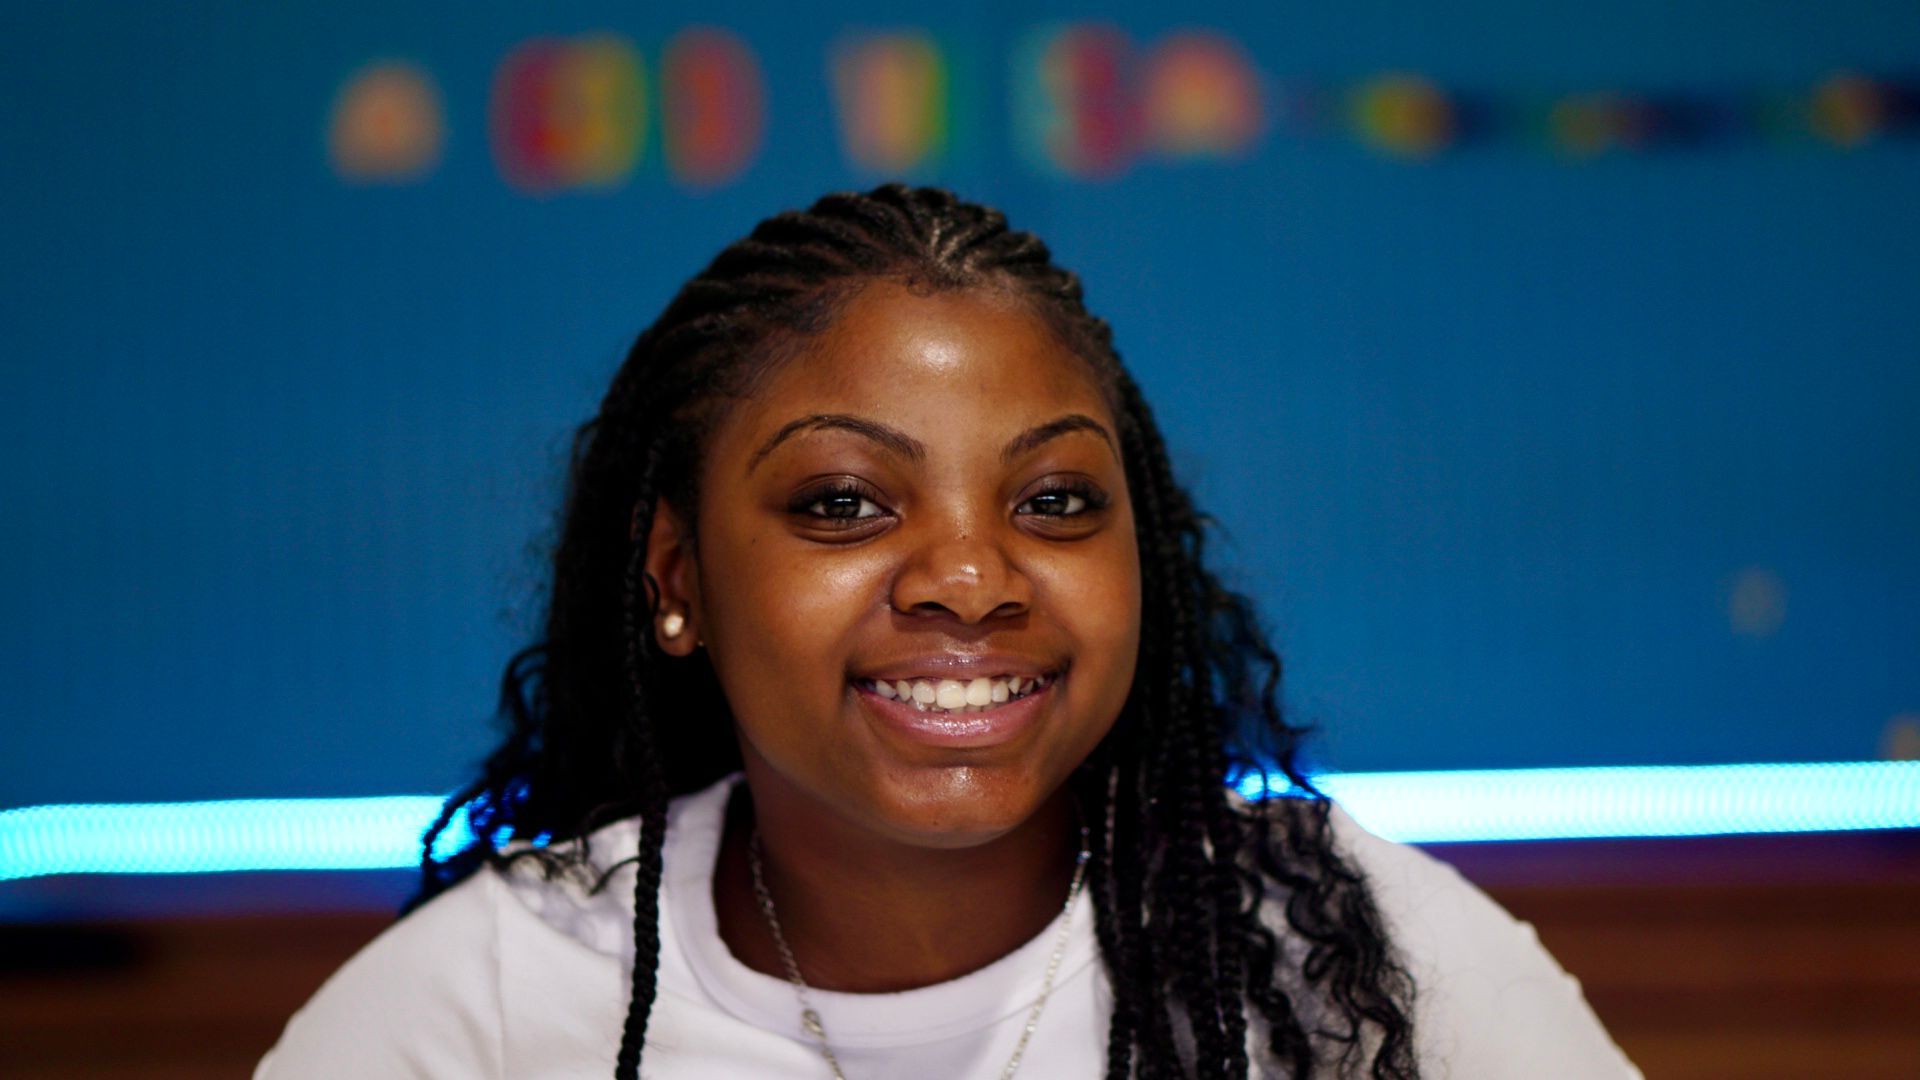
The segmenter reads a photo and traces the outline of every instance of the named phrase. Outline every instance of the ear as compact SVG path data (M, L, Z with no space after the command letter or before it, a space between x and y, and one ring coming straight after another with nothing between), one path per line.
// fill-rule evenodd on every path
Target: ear
M659 591L658 610L652 621L652 630L658 647L669 655L689 656L702 642L698 569L690 531L681 515L663 498L655 502L643 565L645 575L656 583ZM665 630L675 615L683 620L677 634L669 636ZM637 539L638 514L636 513L631 534Z

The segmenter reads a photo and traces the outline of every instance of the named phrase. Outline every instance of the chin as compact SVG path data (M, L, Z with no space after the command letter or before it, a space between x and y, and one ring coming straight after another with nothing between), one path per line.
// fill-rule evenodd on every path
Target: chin
M1072 772L1072 763L1052 760L1069 755L1069 748L1023 743L980 751L856 744L836 754L800 753L779 756L763 755L755 744L743 739L742 750L756 799L784 814L812 817L824 813L838 819L830 828L850 826L869 835L912 846L951 850L984 846L1015 832L1041 812Z
M1024 769L959 765L934 768L918 768L883 779L875 795L884 828L900 839L928 847L957 848L980 846L1010 834L1031 819L1046 803L1059 784L1048 784Z

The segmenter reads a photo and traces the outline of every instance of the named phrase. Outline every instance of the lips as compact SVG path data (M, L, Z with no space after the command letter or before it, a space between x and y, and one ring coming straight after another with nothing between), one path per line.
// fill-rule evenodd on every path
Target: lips
M983 677L990 679L1016 677L1032 680L1051 675L1060 670L1059 663L1008 653L930 653L872 665L856 673L854 677L892 682L926 680L952 680L965 683Z

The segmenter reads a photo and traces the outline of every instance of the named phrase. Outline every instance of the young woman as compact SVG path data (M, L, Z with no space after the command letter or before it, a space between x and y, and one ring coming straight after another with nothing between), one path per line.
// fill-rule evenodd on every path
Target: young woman
M1529 930L1437 862L1364 833L1294 769L1296 738L1275 705L1280 666L1245 599L1221 588L1203 561L1204 520L1176 481L1150 411L1072 275L997 212L934 190L889 186L769 218L690 281L638 340L576 444L544 638L509 664L502 700L512 731L434 828L463 807L482 842L445 861L428 856L416 909L344 968L290 1024L259 1076L975 1077L1160 1076L1609 1077L1636 1075ZM1227 777L1251 768L1286 776L1292 795L1248 804L1228 792Z

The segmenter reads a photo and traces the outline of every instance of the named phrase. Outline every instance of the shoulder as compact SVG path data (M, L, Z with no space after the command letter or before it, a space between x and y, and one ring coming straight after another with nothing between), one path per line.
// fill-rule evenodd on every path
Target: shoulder
M388 929L339 970L289 1022L279 1042L260 1064L255 1080L303 1080L308 1077L499 1077L538 1071L545 1075L604 1075L610 1071L626 1009L633 948L634 858L641 830L639 818L626 818L548 848L549 859L519 858L479 871ZM731 777L701 792L676 799L670 806L663 855L671 874L676 865L699 867L700 844L714 842L731 784ZM659 978L662 992L693 984L674 942L673 923L663 897Z
M372 1078L500 1075L497 919L502 890L497 874L485 867L390 927L341 967L288 1023L278 1043L257 1066L255 1080L281 1080L349 1076Z
M1328 823L1336 849L1365 877L1393 944L1415 982L1415 1037L1419 1061L1432 1075L1483 1078L1555 1076L1572 1079L1639 1077L1585 1002L1577 981L1553 961L1530 924L1517 920L1448 865L1414 847L1388 841L1366 830L1338 805L1331 806Z

